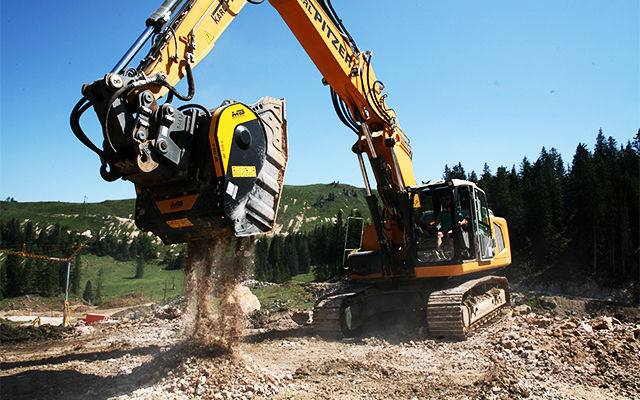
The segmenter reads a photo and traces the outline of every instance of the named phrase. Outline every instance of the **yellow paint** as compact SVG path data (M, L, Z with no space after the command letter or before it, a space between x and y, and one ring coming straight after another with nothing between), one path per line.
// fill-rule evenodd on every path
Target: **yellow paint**
M186 74L186 60L189 52L193 52L193 60L192 67L199 63L212 49L216 41L226 29L247 2L246 0L197 0L192 4L189 12L175 30L175 34L178 39L176 49L176 41L169 39L160 53L159 62L149 66L144 72L148 75L158 72L166 74L168 83L174 87ZM158 85L151 89L158 99L166 93L167 89L162 86ZM177 53L180 62L175 62L172 58Z
M414 198L413 203L413 207L416 208L420 208L421 206L420 200L418 195L415 195Z
M181 218L183 219L179 219L166 221L167 225L174 229L192 226L194 225L190 220L186 218Z
M167 200L157 201L156 204L160 212L163 214L181 211L190 210L193 206L198 197L198 194L194 194L192 195L184 196Z
M256 167L254 166L232 166L232 176L235 177L255 177L257 176L256 171Z
M508 260L502 259L494 259L490 261L471 262L467 263L453 265L435 266L415 267L415 276L418 278L443 277L447 277L464 275L480 271L488 270L503 267L509 265L511 262L510 256Z
M227 174L230 153L233 141L234 131L238 125L257 119L257 116L247 107L240 103L236 103L215 111L209 134L213 158L217 176L223 176Z

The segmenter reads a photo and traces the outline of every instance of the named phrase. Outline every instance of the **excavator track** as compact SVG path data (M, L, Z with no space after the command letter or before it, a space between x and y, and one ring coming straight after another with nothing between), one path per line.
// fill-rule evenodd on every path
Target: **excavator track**
M341 320L342 304L345 299L355 294L355 292L347 292L328 296L320 299L313 308L313 326L316 333L320 336L327 339L336 339L344 337Z
M429 296L427 306L427 322L431 336L455 339L465 339L472 330L482 325L496 316L502 307L509 304L510 298L509 286L506 278L493 276L490 276L472 280L451 288L433 292Z
M318 300L313 310L313 328L318 335L327 339L337 339L357 335L366 320L378 312L387 312L395 310L426 310L428 328L432 336L456 340L463 340L473 331L498 315L504 306L509 304L510 294L507 278L502 277L488 276L464 282L456 286L452 286L439 290L433 288L409 286L386 290L377 289L373 287L361 287L355 290L328 295Z

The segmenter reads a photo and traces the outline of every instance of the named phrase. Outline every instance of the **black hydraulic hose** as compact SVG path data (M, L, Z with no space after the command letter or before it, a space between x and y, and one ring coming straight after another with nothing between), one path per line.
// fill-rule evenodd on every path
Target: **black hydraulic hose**
M391 126L391 119L390 115L383 110L376 97L374 91L373 93L372 88L369 84L369 74L371 67L371 57L370 55L366 61L367 65L367 70L366 75L367 85L365 89L364 81L362 73L361 76L361 81L367 102L370 103L368 99L369 95L372 99L372 103L375 109L374 111L380 119L384 121L387 125ZM367 94L367 90L368 88L369 94Z
M343 35L345 35L348 40L350 45L355 53L360 53L359 49L355 41L351 36L342 22L332 5L330 0L326 0L326 3L331 11L330 17L333 21L338 27ZM323 0L324 4L325 0Z
M91 103L84 96L76 105L72 111L70 118L70 122L71 128L75 136L87 147L94 152L101 158L103 158L103 151L93 144L81 128L79 120L82 115L87 109L91 107Z
M105 139L109 145L113 153L118 153L117 152L111 141L108 130L109 118L111 111L113 107L113 103L123 94L134 88L134 84L130 83L125 86L119 89L110 97L107 109L104 120L102 123L103 129L103 135Z
M160 84L168 89L174 96L183 101L190 101L194 97L195 91L195 86L192 71L191 65L187 62L186 66L188 86L188 93L186 97L182 95L172 86L168 83L164 81L160 82Z
M176 108L180 111L187 110L185 109L195 108L200 110L204 112L207 117L211 118L212 116L210 111L205 107L199 104L186 104Z
M390 120L390 116L382 108L376 97L375 92L370 84L370 78L369 80L370 75L371 63L371 56L368 57L367 66L366 77L368 90L378 114L384 116L384 119L387 124L391 125ZM380 81L375 81L378 82ZM375 82L374 85L375 87Z
M250 3L253 4L258 5L264 2L264 0L246 0Z
M347 117L344 113L340 103L341 99L340 100L336 92L331 88L330 92L335 111L342 123L352 130L357 134L358 132L357 128L353 124Z
M388 108L387 106L387 110L383 109L386 115L392 120L392 118L388 112L386 111L396 111L392 108ZM373 83L373 89L375 89L376 84L377 84L383 87L384 85L381 81L377 80ZM376 104L377 102L380 107L380 102L379 104L376 98ZM386 96L387 95L383 95L382 98L385 98ZM383 89L379 90L382 91L382 90ZM375 94L375 91L374 92Z
M113 104L120 96L136 87L134 83L129 83L129 84L117 90L110 98L103 123L103 134L112 151L117 154L117 152L111 141L108 130L108 123L110 114L113 107ZM183 101L189 101L194 97L195 91L195 86L191 66L187 61L186 67L188 84L189 88L187 96L181 95L175 88L165 81L157 82L149 82L152 83L159 83L168 89L174 96ZM141 88L147 86L148 85L141 86Z
M356 121L354 120L350 111L343 99L338 96L339 103L343 114L348 121L349 121L350 125L356 133L359 133L359 127Z
M371 107L372 112L375 113L378 118L388 124L388 123L385 118L382 117L377 109L376 110L375 103L370 102L368 90L369 91L370 91L370 87L369 85L365 85L364 78L364 74L360 72L360 78L362 89L362 91L365 97L365 100Z

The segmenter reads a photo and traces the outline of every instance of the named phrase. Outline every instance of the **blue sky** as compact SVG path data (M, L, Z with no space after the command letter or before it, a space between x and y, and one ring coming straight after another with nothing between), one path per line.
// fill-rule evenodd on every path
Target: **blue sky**
M405 7L394 7L395 1L333 0L333 4L360 48L373 51L376 76L385 83L388 102L398 113L399 122L412 141L417 181L440 178L445 164L462 163L467 171L481 172L485 161L491 167L519 165L524 156L535 161L542 147L555 147L569 164L579 141L592 148L599 128L623 144L632 138L640 126L640 6L638 1L424 1L402 2ZM144 21L160 2L114 0L110 1L22 2L1 1L0 19L0 198L11 196L22 202L52 200L82 202L85 195L90 202L135 197L132 185L127 182L106 183L98 176L99 159L75 139L69 127L69 113L79 98L81 86L107 74L144 27ZM266 2L258 7L249 3L219 41L210 55L195 68L196 102L212 108L229 98L249 104L263 96L286 97L289 123L290 159L285 184L296 185L337 181L364 186L351 146L356 138L335 116L327 88L322 86L320 74L272 7ZM93 113L88 112L81 122L95 142L102 143Z

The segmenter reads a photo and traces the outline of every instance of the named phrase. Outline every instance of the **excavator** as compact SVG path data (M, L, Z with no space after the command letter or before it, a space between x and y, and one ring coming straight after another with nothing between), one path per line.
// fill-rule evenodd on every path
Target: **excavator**
M107 181L122 179L134 182L136 193L135 220L140 230L153 232L168 244L211 238L220 235L250 236L273 232L288 158L285 100L265 97L250 105L229 100L212 109L190 102L196 90L192 69L213 49L215 42L248 3L259 5L265 0L167 0L145 22L145 30L106 76L82 87L82 97L71 112L70 125L77 138L100 157L100 176ZM361 51L338 16L330 0L269 0L323 76L322 83L329 88L331 100L340 121L357 136L352 149L359 162L372 223L363 229L360 248L348 253L344 265L349 284L347 289L322 297L313 309L313 328L323 337L355 336L366 324L382 314L408 311L422 313L432 336L463 339L510 303L510 290L506 278L492 274L512 263L507 223L489 210L484 192L472 182L452 179L416 185L409 137L401 130L396 113L388 104L383 84L373 72L371 51ZM94 144L80 127L80 116L93 107L102 128L102 149ZM179 93L175 84L187 77L188 93ZM377 187L372 190L365 162L366 156ZM137 54L149 42L149 50L143 57ZM136 59L138 67L128 66ZM176 98L185 104L174 105Z

